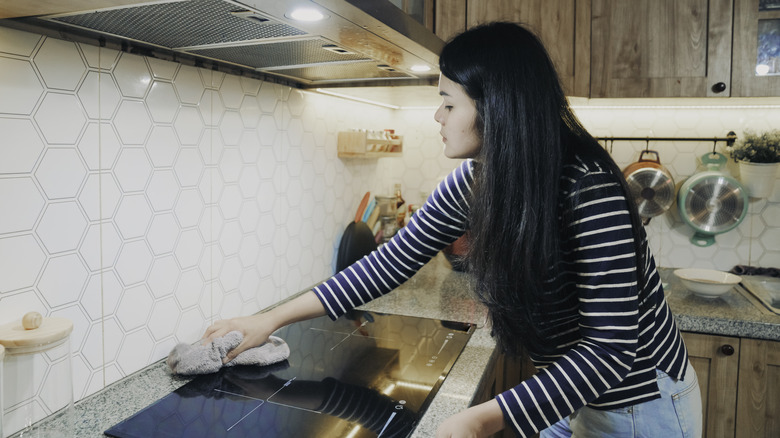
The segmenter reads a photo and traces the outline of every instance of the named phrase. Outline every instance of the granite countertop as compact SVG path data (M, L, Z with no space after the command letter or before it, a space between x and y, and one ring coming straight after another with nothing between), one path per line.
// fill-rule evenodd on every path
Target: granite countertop
M485 327L486 311L470 296L470 276L452 270L446 259L440 254L412 278L392 293L364 305L361 309L384 313L475 323L477 328L414 431L412 438L432 437L438 425L447 417L468 407L477 391L488 377L497 355L494 342ZM670 269L659 269L665 284L667 299L681 330L712 334L746 337L780 341L780 316L771 313L746 292L735 289L720 298L712 300L697 297L682 287ZM102 437L105 430L183 385L190 380L171 376L164 361L159 361L108 387L98 393L76 403L73 412L75 437Z

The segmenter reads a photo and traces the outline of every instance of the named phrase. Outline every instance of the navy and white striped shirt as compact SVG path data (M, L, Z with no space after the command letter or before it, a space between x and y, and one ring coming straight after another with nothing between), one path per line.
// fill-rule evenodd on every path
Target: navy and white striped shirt
M556 354L530 354L539 371L535 376L495 397L504 413L506 424L522 436L532 435L586 405L598 409L609 409L628 406L660 397L656 380L656 367L677 379L683 379L688 358L686 349L665 299L653 258L646 246L645 285L637 286L635 247L627 202L616 176L594 162L585 162L576 156L562 171L561 206L569 195L579 198L574 211L567 214L568 221L563 227L564 239L563 268L557 277L549 281L549 287L568 292L570 299L546 313L555 333ZM407 225L386 244L314 289L330 317L335 319L350 309L389 292L407 280L435 255L465 232L469 209L467 194L471 191L473 163L467 159L443 181Z

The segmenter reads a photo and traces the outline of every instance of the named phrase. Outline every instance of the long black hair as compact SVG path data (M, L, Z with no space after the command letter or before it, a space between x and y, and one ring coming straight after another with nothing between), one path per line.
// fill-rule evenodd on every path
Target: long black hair
M509 353L517 353L521 344L539 353L552 351L543 309L566 296L545 286L545 281L556 277L559 268L562 248L559 187L563 163L574 154L597 159L619 176L620 170L603 147L586 131L570 108L552 62L541 42L532 32L515 23L497 22L472 28L454 38L446 44L440 56L440 70L443 75L462 86L467 95L475 101L477 112L476 128L483 142L475 161L475 181L472 193L467 268L474 275L477 295L488 308L494 334L503 350ZM638 280L643 278L644 256L639 215L632 208L632 219L637 247ZM618 178L627 193L624 179Z

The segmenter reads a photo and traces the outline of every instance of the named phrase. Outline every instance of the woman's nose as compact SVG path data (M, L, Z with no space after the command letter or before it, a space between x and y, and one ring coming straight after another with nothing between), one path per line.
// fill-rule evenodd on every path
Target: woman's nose
M442 112L443 106L439 106L434 114L434 120L439 123L441 124L442 122L441 116Z

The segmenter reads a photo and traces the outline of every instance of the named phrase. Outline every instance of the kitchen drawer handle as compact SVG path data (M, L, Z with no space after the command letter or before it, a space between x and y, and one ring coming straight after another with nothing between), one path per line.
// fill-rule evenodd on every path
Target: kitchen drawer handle
M712 91L716 93L720 93L726 90L726 84L723 82L717 82L711 87Z
M721 347L721 351L724 355L729 356L733 355L735 351L733 346L729 345L730 344L726 344Z

